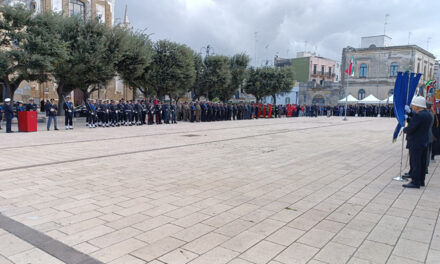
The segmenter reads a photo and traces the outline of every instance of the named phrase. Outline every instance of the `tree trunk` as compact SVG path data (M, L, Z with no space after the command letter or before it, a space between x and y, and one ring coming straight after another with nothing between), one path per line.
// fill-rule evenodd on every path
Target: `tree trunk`
M61 81L58 86L57 89L58 99L58 114L59 116L64 115L64 111L63 107L64 101L64 85L62 81Z
M276 105L276 95L274 95L276 94L272 95L273 99L273 105Z

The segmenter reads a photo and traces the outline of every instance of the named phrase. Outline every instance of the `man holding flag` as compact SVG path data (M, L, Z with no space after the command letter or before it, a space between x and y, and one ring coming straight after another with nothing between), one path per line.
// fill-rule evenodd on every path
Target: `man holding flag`
M403 130L407 135L408 146L409 150L411 171L411 182L402 186L406 188L420 188L420 186L425 186L425 182L427 149L429 140L428 132L431 127L432 118L426 109L426 99L422 96L416 96L412 101L411 106L416 113L411 120L411 122Z

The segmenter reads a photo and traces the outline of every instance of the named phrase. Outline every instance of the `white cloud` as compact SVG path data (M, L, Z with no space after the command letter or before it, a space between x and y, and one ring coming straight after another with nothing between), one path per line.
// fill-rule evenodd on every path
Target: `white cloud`
M228 55L245 52L254 58L255 52L255 43L254 32L258 32L257 53L257 63L261 64L267 59L272 60L276 54L282 57L294 57L296 52L304 50L307 42L307 50L316 51L322 56L340 60L342 47L348 46L359 47L362 36L383 34L385 14L390 14L387 27L387 35L393 38L393 45L405 45L408 41L408 32L412 31L411 44L416 44L426 49L428 37L431 37L429 50L440 58L440 38L437 33L439 21L435 13L440 7L440 1L432 0L417 0L413 1L395 0L248 0L116 0L116 18L123 18L124 5L128 3L130 20L135 29L147 29L154 39L168 39L189 45L196 51L209 44L214 47L215 53Z

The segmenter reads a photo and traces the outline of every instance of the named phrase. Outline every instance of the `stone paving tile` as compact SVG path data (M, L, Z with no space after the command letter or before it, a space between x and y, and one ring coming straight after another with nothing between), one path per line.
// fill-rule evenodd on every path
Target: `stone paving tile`
M29 250L9 257L9 258L13 263L18 264L30 264L28 263L35 264L63 264L65 263L61 261L40 250L36 248Z
M315 258L316 259L325 262L337 264L343 264L347 262L353 254L355 252L356 248L336 243L332 242L331 242L326 245L326 246L322 248Z
M299 243L295 242L284 250L282 253L275 257L275 260L280 262L281 263L293 263L304 264L308 262L319 250L318 248L313 247Z
M399 171L400 145L388 142L395 125L395 119L351 118L349 122L343 122L338 118L298 118L200 124L181 123L176 126L160 126L100 129L92 130L81 128L70 131L4 135L0 149L9 153L8 160L0 156L1 169L23 166L18 160L26 159L33 168L14 169L14 178L6 171L0 171L0 212L101 260L111 264L170 263L266 263L277 264L300 263L424 263L438 263L440 248L439 205L440 182L438 162L431 163L427 187L419 190L402 190L401 183L390 181ZM4 237L1 241L11 241L7 247L0 245L0 253L9 251L16 255L36 249L25 242ZM0 231L0 238L11 234ZM181 259L182 251L190 257ZM43 165L50 160L54 165ZM188 134L198 135L194 137L184 137Z
M285 246L280 245L267 241L264 240L254 246L247 251L240 255L240 258L247 260L253 263L261 264L269 262L269 261L277 255L283 250L285 249Z

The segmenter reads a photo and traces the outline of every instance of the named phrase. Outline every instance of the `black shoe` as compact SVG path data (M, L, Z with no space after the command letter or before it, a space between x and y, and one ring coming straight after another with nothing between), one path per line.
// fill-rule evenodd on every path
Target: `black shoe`
M60 130L57 128L53 129L56 130Z
M421 186L411 183L402 185L404 188L414 188L419 189L420 187Z
M405 176L410 177L410 174L408 173L406 173L402 176Z
M402 179L411 179L411 176L407 174L406 174L402 176Z
M9 132L5 132L8 133L14 133L14 131L7 131Z

